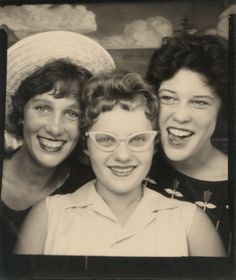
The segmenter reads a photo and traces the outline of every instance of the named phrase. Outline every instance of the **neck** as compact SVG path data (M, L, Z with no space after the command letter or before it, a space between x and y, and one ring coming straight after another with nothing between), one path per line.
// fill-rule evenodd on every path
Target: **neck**
M141 200L143 194L143 190L141 186L136 188L128 193L115 193L103 187L101 187L99 183L96 183L96 187L97 191L103 199L104 200L122 225L126 223L133 211Z
M48 184L46 183L50 182L55 175L56 167L50 168L40 166L34 162L30 156L25 152L23 148L22 148L14 154L10 161L10 163L12 166L12 170L14 170L14 176L20 180L22 182L27 182L27 185L30 184L32 188L34 187L38 189L40 187L45 188Z
M182 173L188 176L196 179L212 181L222 179L227 179L226 168L227 170L226 160L223 160L227 157L217 149L210 143L202 147L201 151L192 156L192 157L182 161L170 161L171 165L177 170Z

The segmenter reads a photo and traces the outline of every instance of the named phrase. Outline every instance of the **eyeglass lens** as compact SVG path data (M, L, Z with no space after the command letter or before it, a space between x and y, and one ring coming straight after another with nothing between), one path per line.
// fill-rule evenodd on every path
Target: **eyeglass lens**
M106 149L112 150L116 148L119 145L120 141L126 141L127 145L130 149L135 151L143 148L149 145L154 138L155 135L151 134L153 133L142 133L136 134L126 139L122 139L122 140L114 136L108 134L103 133L99 133L95 134L94 139L99 146Z

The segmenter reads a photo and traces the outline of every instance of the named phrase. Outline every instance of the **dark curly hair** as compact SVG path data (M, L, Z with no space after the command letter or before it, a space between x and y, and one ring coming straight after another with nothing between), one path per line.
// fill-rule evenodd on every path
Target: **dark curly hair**
M218 119L215 131L212 140L217 139L217 137L227 137L228 129L229 86L228 83L228 64L229 60L228 55L228 44L226 40L216 35L205 35L201 36L184 33L177 33L174 37L164 38L161 48L155 51L151 59L147 72L146 79L158 90L162 82L171 78L181 69L184 68L198 73L204 77L203 81L209 86L216 95L221 98L221 107L218 115ZM215 142L215 146L221 146L216 143Z
M227 102L226 102L228 94L228 54L227 41L218 36L212 35L203 35L205 36L192 35L185 33L180 33L173 37L169 38L164 38L161 48L156 50L151 59L146 78L150 82L158 89L163 81L167 80L173 77L182 67L198 73L205 77L204 82L212 89L214 93L222 99L222 105L226 106Z
M103 112L111 111L116 106L120 106L123 110L132 111L140 107L144 107L146 116L151 122L154 129L157 129L158 121L158 106L157 97L155 96L153 87L144 81L139 74L133 73L109 73L111 74L94 77L86 84L82 93L81 102L81 109L82 111L80 121L80 129L83 134L91 128L91 127L96 121L99 115Z
M77 98L79 103L79 96L85 83L92 77L91 73L87 70L73 63L68 59L57 59L48 62L43 66L38 69L24 80L21 83L15 94L12 98L12 102L13 108L9 115L9 119L11 130L10 132L20 137L23 137L23 128L22 121L24 117L24 109L28 101L35 96L41 94L52 91L52 95L56 98L60 98L72 96Z

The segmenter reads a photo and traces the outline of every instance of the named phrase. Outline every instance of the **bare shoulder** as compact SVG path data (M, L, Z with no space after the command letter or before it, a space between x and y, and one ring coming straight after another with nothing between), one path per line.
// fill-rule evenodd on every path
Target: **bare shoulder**
M220 257L225 256L225 250L222 242L216 230L207 215L197 206L188 236L189 250L191 256L211 256Z
M48 216L46 203L45 199L34 206L29 213L20 230L18 237L18 241L15 250L15 254L42 254L46 238L47 228Z

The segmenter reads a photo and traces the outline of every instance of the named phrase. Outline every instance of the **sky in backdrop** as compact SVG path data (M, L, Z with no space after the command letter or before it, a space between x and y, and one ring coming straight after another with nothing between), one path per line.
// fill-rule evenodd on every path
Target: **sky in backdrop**
M149 1L144 1L106 2L101 3L71 4L22 5L22 6L9 5L0 7L0 24L5 24L13 31L19 39L34 33L51 30L68 30L84 34L93 38L102 44L105 48L142 48L159 47L164 36L171 36L175 31L183 28L183 18L187 19L186 26L192 33L196 32L213 34L217 33L217 28L221 20L220 15L228 7L229 0L181 0Z

